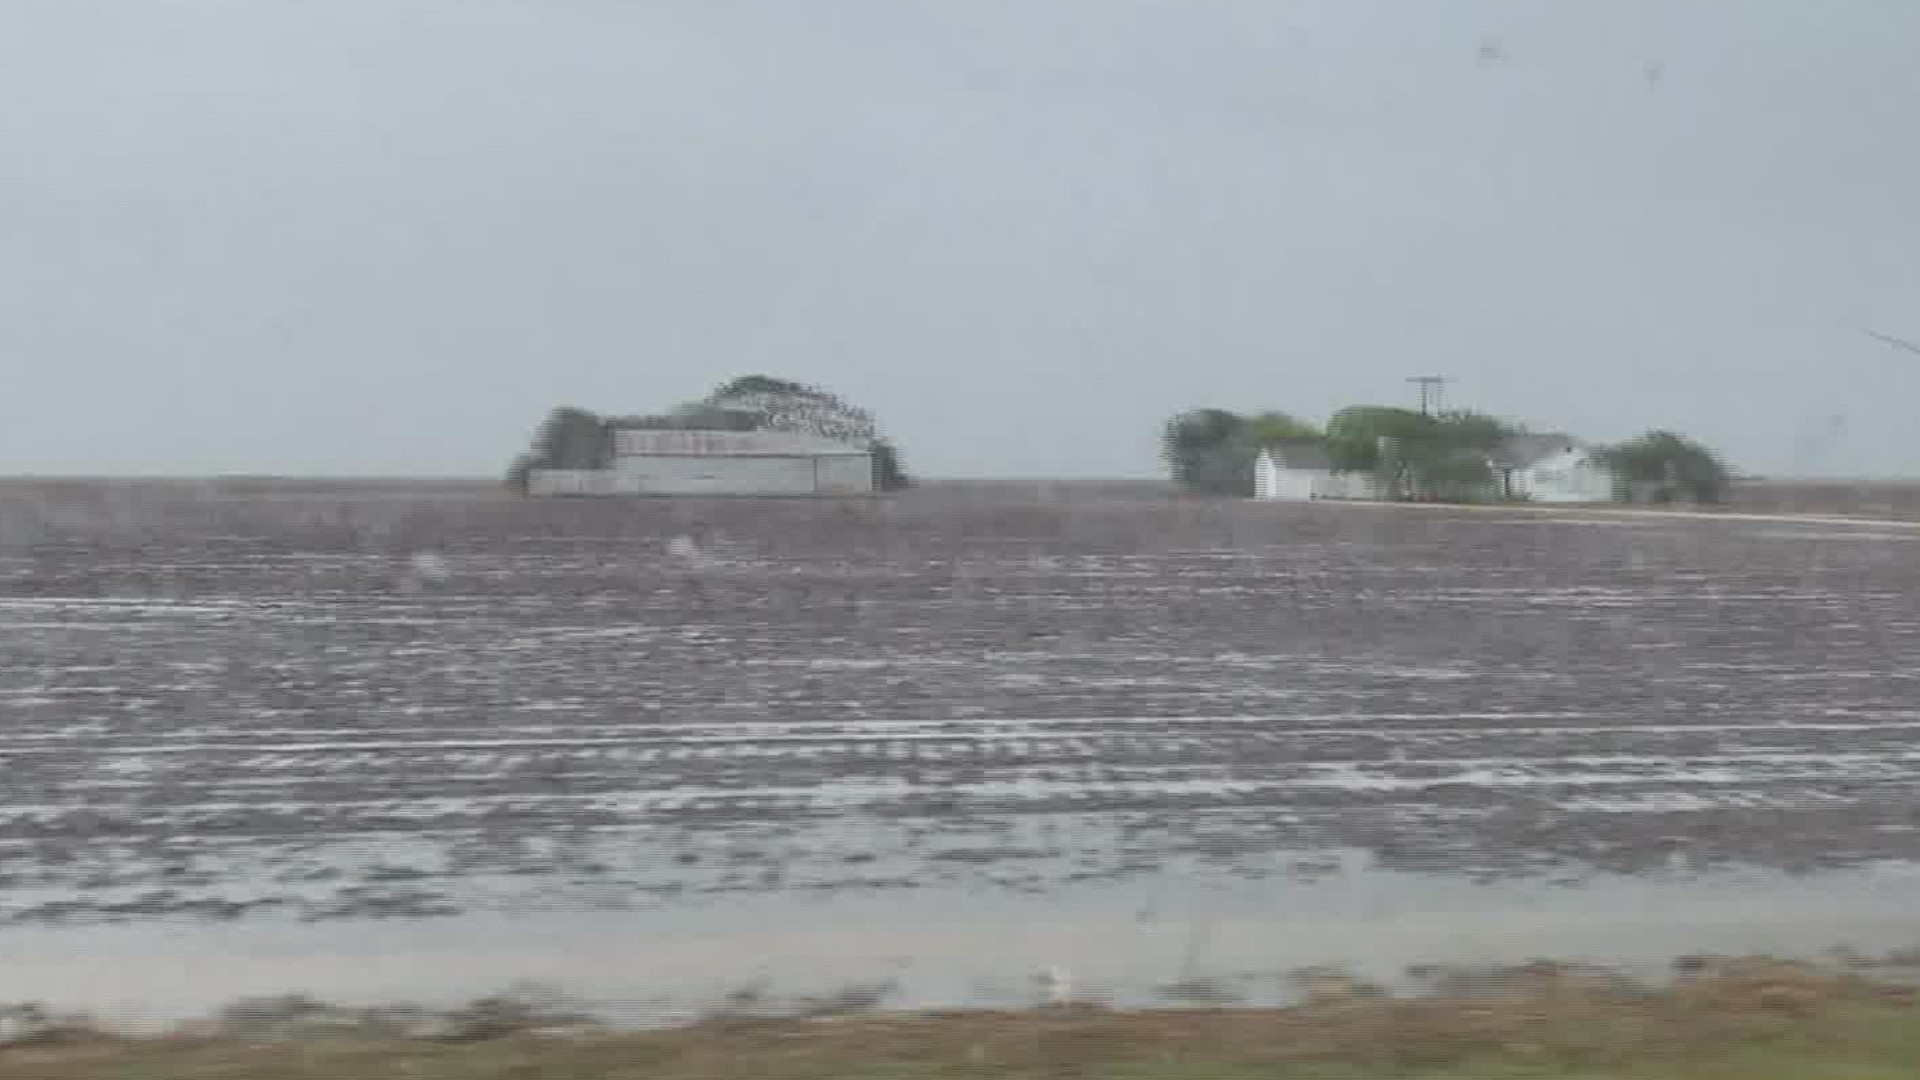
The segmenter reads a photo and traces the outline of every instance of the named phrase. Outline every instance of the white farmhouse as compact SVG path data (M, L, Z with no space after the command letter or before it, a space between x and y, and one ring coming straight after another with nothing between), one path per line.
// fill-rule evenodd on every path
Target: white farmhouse
M1493 471L1501 498L1546 503L1595 503L1617 501L1620 489L1614 473L1598 450L1565 434L1527 434L1508 439L1492 456Z
M667 429L617 429L612 432L612 458L605 468L586 470L532 470L528 482L529 495L600 495L816 496L869 494L875 490L873 456L867 448L815 436L775 431L734 431Z
M1265 500L1374 499L1380 496L1380 485L1371 473L1336 469L1324 444L1314 439L1279 440L1262 448L1255 462L1255 498Z

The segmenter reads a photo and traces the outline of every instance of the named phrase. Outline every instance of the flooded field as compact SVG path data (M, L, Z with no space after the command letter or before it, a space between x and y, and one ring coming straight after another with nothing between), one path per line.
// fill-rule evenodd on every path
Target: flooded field
M658 992L652 1007L750 982L887 980L930 1002L1007 996L1035 966L1070 962L1122 997L1197 971L1346 959L1388 969L1438 951L1671 955L1718 933L1729 949L1920 943L1910 897L1920 845L1920 531L1884 525L1185 502L1123 485L939 485L879 502L519 502L460 485L219 485L12 481L0 487L0 931L0 999L53 985L74 1001L187 992L459 993L520 975L575 981L612 998Z

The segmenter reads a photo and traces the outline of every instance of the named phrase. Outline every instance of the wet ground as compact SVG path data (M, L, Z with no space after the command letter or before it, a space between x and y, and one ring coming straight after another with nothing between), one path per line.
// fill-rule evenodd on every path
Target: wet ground
M763 929L783 906L849 900L899 912L1093 896L1081 908L1147 920L1171 884L1257 898L1362 874L1396 875L1394 910L1418 910L1423 881L1533 890L1644 880L1685 888L1723 873L1895 874L1920 855L1920 531L1877 525L1187 502L1126 485L946 485L874 502L524 502L465 486L8 482L0 502L0 942L102 923L292 927L524 917L540 921L751 910Z

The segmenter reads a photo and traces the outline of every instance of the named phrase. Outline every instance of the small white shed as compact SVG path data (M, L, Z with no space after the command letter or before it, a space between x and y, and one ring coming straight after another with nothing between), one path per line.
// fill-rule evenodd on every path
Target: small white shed
M1617 501L1620 493L1616 476L1598 450L1564 434L1529 434L1512 438L1494 455L1493 466L1505 498L1544 503L1599 503Z
M1280 440L1263 448L1255 460L1255 499L1305 501L1319 499L1373 499L1379 496L1379 484L1370 473L1336 469L1327 448L1317 440Z

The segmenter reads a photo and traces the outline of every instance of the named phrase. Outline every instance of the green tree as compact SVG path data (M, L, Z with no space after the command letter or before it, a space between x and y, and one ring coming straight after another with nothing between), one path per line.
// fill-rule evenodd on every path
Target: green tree
M1434 419L1417 411L1388 406L1356 405L1342 409L1329 418L1326 431L1329 454L1336 468L1377 473L1390 487L1406 483L1417 448L1433 438Z
M1490 453L1512 438L1525 432L1524 426L1469 409L1442 413L1437 418L1437 426L1442 443L1451 450L1469 450L1482 453Z
M505 478L505 483L508 489L519 494L526 494L530 486L531 473L538 465L530 453L523 453L515 458L509 466Z
M1167 421L1162 434L1162 458L1174 483L1188 490L1208 494L1251 496L1254 489L1254 460L1258 453L1256 436L1248 419L1228 410L1210 407L1188 410Z
M1494 476L1492 467L1486 455L1462 451L1423 459L1410 466L1411 488L1429 497L1450 501L1478 501L1492 497Z
M903 490L912 484L911 477L906 473L897 447L889 440L883 437L875 437L868 446L873 458L876 488L883 491Z
M1261 446L1284 441L1322 438L1322 431L1312 423L1283 412L1267 411L1246 418L1247 433Z
M578 407L562 406L552 411L535 437L533 452L546 468L571 469L592 469L604 465L611 451L608 431L603 420L595 413Z
M517 458L509 468L506 479L510 487L523 492L534 469L590 469L602 467L611 456L611 439L607 423L594 412L574 406L560 406L551 411L533 436L529 450Z
M1670 431L1656 430L1609 448L1603 456L1616 475L1629 489L1653 501L1664 502L1683 500L1704 504L1722 501L1730 482L1730 474L1718 456L1702 444Z
M534 469L591 469L605 466L612 457L612 432L621 429L750 431L771 430L814 435L863 447L873 455L876 488L895 491L910 485L898 445L879 435L871 414L818 387L764 375L748 375L725 383L702 401L685 403L663 413L603 418L583 409L567 406L554 409L534 437L529 450L510 465L507 476L509 486L524 493Z
M736 378L716 388L702 403L709 408L754 415L756 429L775 430L814 435L865 447L877 437L877 427L871 414L818 387L776 377L755 374Z
M1476 499L1489 495L1493 477L1489 457L1502 443L1523 430L1515 424L1481 413L1463 410L1432 415L1393 406L1357 405L1340 410L1328 421L1327 438L1331 457L1338 468L1374 472L1392 494L1418 493L1445 499Z
M1433 498L1457 501L1479 501L1497 496L1492 458L1505 443L1525 430L1521 426L1483 413L1462 410L1440 413L1426 429L1406 446L1407 472L1411 488Z
M701 404L706 409L749 417L751 429L784 431L817 436L863 447L873 455L876 489L899 490L911 485L898 446L880 435L873 414L817 386L762 374L741 376L717 387Z

